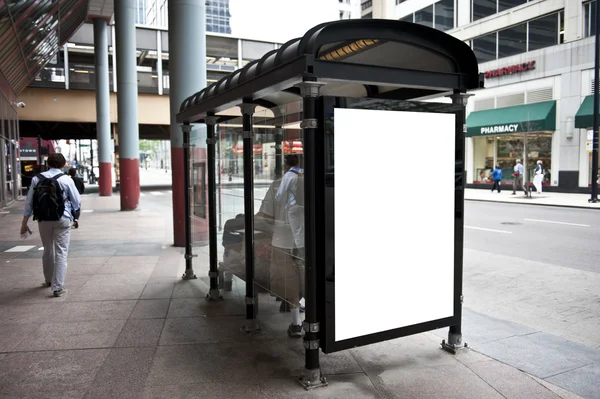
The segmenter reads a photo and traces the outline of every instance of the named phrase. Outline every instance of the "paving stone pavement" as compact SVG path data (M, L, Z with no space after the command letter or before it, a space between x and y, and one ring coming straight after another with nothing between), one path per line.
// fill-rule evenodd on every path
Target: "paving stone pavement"
M423 398L577 398L573 390L588 398L598 397L598 391L587 382L598 373L596 353L577 346L570 349L571 357L561 358L563 340L514 323L505 322L465 309L464 333L472 338L473 348L454 355L441 351L439 344L445 332L440 330L322 356L322 367L330 384L327 388L306 392L295 381L303 370L303 342L286 337L289 314L278 313L279 303L264 293L260 295L260 317L263 333L248 335L240 331L244 318L243 282L234 279L234 290L224 293L224 302L211 303L203 299L208 291L208 261L204 250L199 250L194 265L199 280L184 281L180 278L185 268L182 249L171 247L172 229L171 214L149 206L133 212L119 212L119 196L106 198L84 196L85 209L94 209L83 218L80 229L73 231L67 281L69 294L60 298L51 298L49 289L41 288L41 243L34 227L34 235L24 241L19 240L18 232L21 216L16 212L23 203L14 203L9 214L0 214L0 247L5 248L28 244L34 248L21 252L0 251L0 398ZM544 342L554 350L539 369L540 342ZM510 365L516 358L522 359L516 368Z

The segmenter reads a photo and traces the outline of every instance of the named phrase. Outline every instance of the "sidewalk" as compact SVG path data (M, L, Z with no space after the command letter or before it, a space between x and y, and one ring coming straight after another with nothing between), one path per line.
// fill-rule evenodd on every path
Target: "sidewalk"
M579 208L600 209L600 203L589 203L590 194L575 194L543 192L540 194L533 192L530 198L525 197L522 191L517 193L516 195L512 195L512 188L503 190L499 193L486 189L465 189L465 200L510 203L535 205L554 206Z
M0 397L15 398L234 398L504 398L579 398L573 394L478 352L477 347L452 355L440 350L442 331L430 332L329 355L321 355L323 370L331 386L306 393L295 381L304 368L302 340L288 339L285 333L290 315L278 313L279 304L267 295L260 295L260 320L264 332L251 336L241 332L245 311L243 282L237 280L223 302L209 303L204 299L208 291L208 260L203 248L195 260L195 270L199 280L181 281L184 265L182 249L172 247L172 212L166 212L154 203L142 201L140 212L119 212L119 196L106 197L84 195L86 212L82 217L81 228L72 232L67 285L69 292L65 297L52 298L48 289L38 287L42 279L40 242L36 224L31 224L34 235L23 242L18 234L23 203L18 202L0 215ZM486 328L477 316L467 312L463 329L466 340L494 342L502 335L510 336L522 333L506 327Z

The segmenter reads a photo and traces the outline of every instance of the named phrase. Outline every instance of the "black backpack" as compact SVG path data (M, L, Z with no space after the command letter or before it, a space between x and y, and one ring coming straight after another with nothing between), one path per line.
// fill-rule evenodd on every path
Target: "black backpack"
M297 206L304 206L304 175L301 173L293 170L289 170L298 176L296 186L296 191L297 192L293 193L295 198Z
M65 175L60 173L51 178L48 178L41 174L37 174L38 182L34 189L32 209L33 207L33 219L39 221L58 221L63 216L65 209L63 194L63 191L57 179Z

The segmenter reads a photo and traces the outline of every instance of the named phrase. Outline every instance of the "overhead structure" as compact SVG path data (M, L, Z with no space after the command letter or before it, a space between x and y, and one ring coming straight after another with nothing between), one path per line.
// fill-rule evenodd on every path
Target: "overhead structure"
M191 160L185 166L192 185L183 189L190 195L190 204L186 209L187 233L186 269L192 269L194 257L203 254L208 239L210 299L219 299L230 275L245 282L246 331L258 332L258 297L268 291L284 300L281 309L291 308L290 336L298 336L303 329L306 373L300 380L306 389L327 385L320 372L319 349L327 353L450 326L443 348L453 352L463 347L461 328L462 305L465 107L469 91L484 87L475 54L465 43L440 31L420 25L390 20L348 20L323 23L184 100L177 116L186 140L193 124L206 124L206 139L185 144ZM437 189L432 198L408 192L399 199L389 194L398 191L396 174L404 169L412 174L428 168L421 154L425 150L439 165L435 173ZM305 319L300 329L296 310L301 304L300 296L305 298ZM423 102L416 99L449 96L452 102ZM243 200L230 192L242 185ZM390 312L372 311L388 304Z

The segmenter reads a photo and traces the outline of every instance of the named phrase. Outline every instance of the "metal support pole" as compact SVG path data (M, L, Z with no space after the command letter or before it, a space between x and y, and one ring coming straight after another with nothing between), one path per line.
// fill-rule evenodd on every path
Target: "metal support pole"
M94 140L90 139L90 145L89 143L90 149L90 173L91 179L90 183L93 184L95 184L96 178L95 180L94 167L94 160L93 145L93 141Z
M207 156L208 188L208 213L209 235L209 267L210 289L207 299L212 300L222 300L223 298L220 294L218 282L218 278L219 274L218 267L217 238L216 203L215 149L215 128L218 118L214 116L207 116L205 119L207 126Z
M222 229L222 198L221 191L222 187L221 167L222 167L221 160L222 153L221 152L221 145L220 134L218 137L215 132L215 139L217 142L217 148L218 170L218 210L219 208L218 217L218 230L221 231Z
M471 95L459 92L455 90L453 95L449 96L452 100L452 104L460 106L460 111L457 112L455 123L455 150L456 154L455 169L455 227L454 232L455 236L455 240L459 240L455 247L455 255L454 260L455 264L454 275L454 314L459 323L449 327L448 341L443 340L441 344L442 348L447 351L456 354L458 350L467 347L467 343L463 344L462 331L463 276L463 248L464 226L464 204L465 180L465 143L466 121L466 106L468 99Z
M197 276L194 274L192 261L195 256L192 249L191 217L190 210L190 170L189 159L190 139L191 125L188 123L182 126L183 136L183 160L184 204L185 244L185 254L186 270L182 277L185 280L197 279Z
M246 318L244 330L249 333L255 332L260 330L256 317L258 304L254 286L255 272L254 222L254 197L253 193L254 187L253 136L253 116L256 105L245 103L239 106L242 112L243 136L243 168L244 190L244 235L245 251L246 273Z
M136 51L136 32L135 21L137 12L135 2L122 0L116 0L114 4L115 36L113 43L118 44L116 48L117 60L118 89L117 93L118 117L120 188L120 198L121 210L134 210L138 207L140 195L139 162L139 137L138 114L138 83Z
M64 66L65 90L69 90L69 63L68 50L68 46L66 42L63 47Z
M303 119L300 126L303 130L304 146L305 222L305 319L304 324L305 372L299 379L300 384L307 390L325 386L327 383L321 372L319 355L320 345L320 333L317 300L317 270L319 266L316 250L317 243L316 216L317 202L314 188L318 182L315 167L317 160L316 153L318 128L317 107L317 101L322 84L312 79L305 78L303 83L299 85L303 99Z
M592 152L592 169L591 192L591 197L589 202L594 203L598 203L598 174L599 152L599 116L600 94L598 94L600 74L600 34L599 36L600 27L598 23L600 22L600 1L596 1L595 8L596 12L595 17L596 24L595 39L595 53L594 76L594 91L593 114L593 129Z
M279 127L275 129L275 180L282 178L283 164L282 160L283 150L283 129Z
M110 149L111 132L110 111L110 97L108 43L107 32L108 26L106 20L97 18L93 20L94 34L95 68L96 88L96 123L98 150L99 174L99 196L112 196L112 159Z

